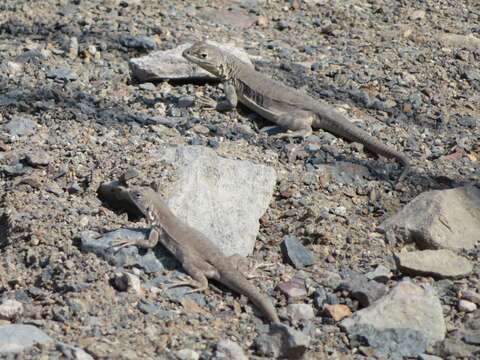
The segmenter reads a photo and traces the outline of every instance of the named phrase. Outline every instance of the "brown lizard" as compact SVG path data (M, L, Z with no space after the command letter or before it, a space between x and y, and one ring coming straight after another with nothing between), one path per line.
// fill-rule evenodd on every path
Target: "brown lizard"
M193 281L185 283L197 289L193 291L205 291L208 287L208 279L216 280L234 291L247 297L258 307L269 321L275 323L280 322L274 307L267 296L263 294L249 282L245 276L241 274L233 260L236 256L226 257L219 248L203 234L174 215L160 195L150 188L136 188L128 192L131 200L144 215L151 230L147 239L140 241L120 241L115 245L120 246L134 245L144 248L153 248L160 241L168 251L172 253L180 262L184 270L192 277ZM162 232L166 232L166 236L162 236Z
M292 132L282 134L277 137L304 137L312 134L312 128L320 128L351 141L362 143L369 150L389 158L394 158L404 165L404 169L399 177L398 182L402 181L408 173L409 167L409 161L405 154L389 147L352 123L345 117L325 102L314 99L304 92L286 86L269 78L234 56L223 51L217 47L203 42L198 42L183 52L183 56L188 60L215 75L223 82L223 87L227 100L217 104L215 108L219 110L229 110L235 108L239 101L247 107L268 120Z

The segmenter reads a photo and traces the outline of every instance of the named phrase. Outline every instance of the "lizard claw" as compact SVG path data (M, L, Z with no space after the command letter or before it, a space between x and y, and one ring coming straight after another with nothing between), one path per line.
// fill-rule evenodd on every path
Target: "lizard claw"
M194 293L199 292L203 292L207 290L208 290L208 284L206 285L202 285L198 282L194 280L190 279L185 279L187 280L178 280L166 285L166 289L168 289L178 287L188 286L193 288L193 290L187 291L185 295Z
M128 240L122 239L113 239L111 245L107 247L108 250L113 249L115 254L123 248L136 245L135 241Z
M214 100L208 97L204 96L198 96L195 101L202 109L209 110L209 111L216 110L217 104L218 103Z

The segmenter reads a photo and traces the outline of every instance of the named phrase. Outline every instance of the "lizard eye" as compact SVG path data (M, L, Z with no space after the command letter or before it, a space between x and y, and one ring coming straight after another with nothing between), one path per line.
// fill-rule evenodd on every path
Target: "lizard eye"
M202 53L200 54L201 58L206 59L208 56L208 54L204 52L205 53Z

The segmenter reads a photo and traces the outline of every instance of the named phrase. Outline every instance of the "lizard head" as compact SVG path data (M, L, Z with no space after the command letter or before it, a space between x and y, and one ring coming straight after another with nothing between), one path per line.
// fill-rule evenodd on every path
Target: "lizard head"
M139 209L146 216L151 210L152 206L152 202L156 195L155 190L148 188L135 188L129 191L129 195L131 200Z
M197 42L190 47L183 51L182 56L189 61L201 67L214 75L221 77L225 76L223 69L225 62L225 56L221 50L217 47L203 42Z

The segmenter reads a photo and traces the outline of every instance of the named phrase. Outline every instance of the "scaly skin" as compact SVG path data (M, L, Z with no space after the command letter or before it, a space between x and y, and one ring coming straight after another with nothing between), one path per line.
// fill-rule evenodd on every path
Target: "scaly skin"
M312 128L320 128L351 141L361 143L369 150L385 157L396 159L405 166L397 182L402 182L410 169L409 160L405 154L389 147L365 131L352 124L348 119L325 102L314 99L304 92L286 86L279 82L275 81L256 71L250 66L239 59L221 50L217 47L203 42L199 42L182 52L185 58L216 76L223 82L226 100L216 105L217 110L229 110L234 108L239 101L253 111L289 131L277 137L307 136L312 133Z
M194 281L181 283L195 287L197 292L208 289L208 279L213 279L219 282L238 293L243 294L253 302L270 322L276 323L280 322L274 307L267 296L263 294L249 282L237 268L232 257L226 257L219 248L204 235L184 222L173 214L159 194L148 188L140 188L129 191L130 199L144 214L151 229L148 240L139 241L119 241L118 246L134 245L144 248L152 248L160 241L181 263L185 271L191 276ZM168 236L161 236L163 231Z

